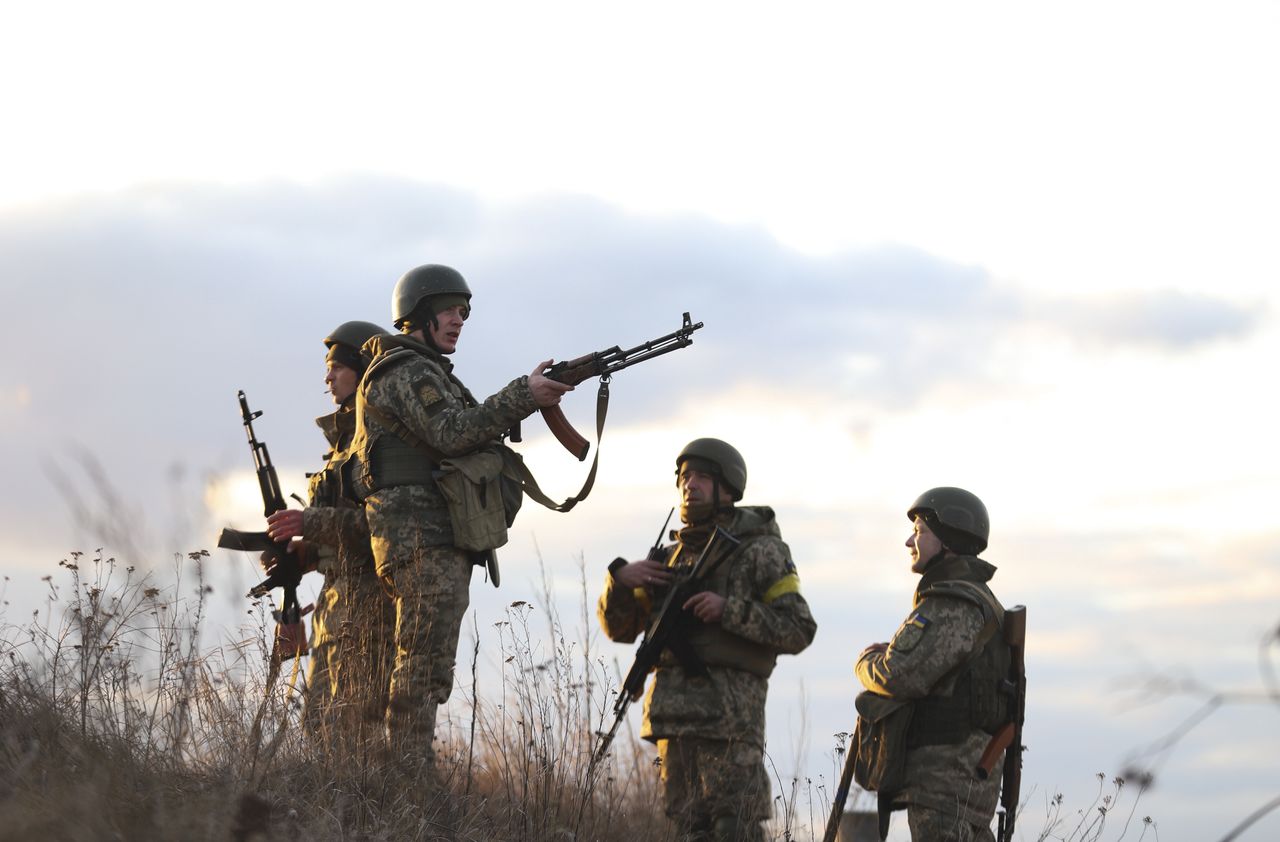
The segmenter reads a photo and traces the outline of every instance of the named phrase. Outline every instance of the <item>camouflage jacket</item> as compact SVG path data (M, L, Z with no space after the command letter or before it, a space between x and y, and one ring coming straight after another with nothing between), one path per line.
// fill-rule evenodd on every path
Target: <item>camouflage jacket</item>
M411 523L419 547L452 545L452 529L446 502L430 475L432 466L428 457L405 438L406 434L444 456L462 455L500 439L503 432L538 409L524 375L480 403L452 373L452 362L425 344L405 335L373 337L363 349L374 357L358 389L354 451L353 489L364 502L368 519ZM391 479L392 470L402 473L400 479Z
M330 445L324 469L309 476L308 506L303 512L303 538L308 541L315 553L316 569L327 576L337 573L353 573L372 568L373 562L368 525L362 506L342 494L342 473L354 436L356 419L354 402L350 401L335 412L315 419Z
M987 615L976 603L950 595L939 584L954 581L974 582L989 593L988 583L996 568L978 557L958 556L940 560L924 572L913 598L913 607L885 651L871 651L860 657L854 671L867 691L905 701L950 695L964 666L981 646ZM979 781L973 772L990 736L976 727L960 743L922 746L906 751L906 785L894 801L920 804L944 811L959 811L966 821L989 825L998 803L1002 761L997 764L987 781Z
M706 589L726 597L725 613L718 627L700 626L690 638L708 666L707 677L691 676L666 652L656 671L645 700L642 737L650 741L685 736L744 741L763 749L768 673L777 654L796 654L812 642L817 626L799 589L799 577L783 540L770 507L740 507L720 520L728 531L743 542L720 559L706 581ZM613 641L631 643L642 635L666 593L648 588L630 590L616 586L609 575L598 604L598 616L605 634ZM702 548L677 545L666 548L669 567L693 564ZM748 657L750 668L732 665L735 649ZM700 640L709 644L706 648L696 645Z

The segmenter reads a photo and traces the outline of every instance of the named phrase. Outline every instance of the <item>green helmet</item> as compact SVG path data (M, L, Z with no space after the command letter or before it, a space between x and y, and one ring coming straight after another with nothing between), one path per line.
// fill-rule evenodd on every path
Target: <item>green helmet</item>
M393 323L397 329L401 329L403 324L424 300L436 296L445 295L459 297L469 303L472 293L462 275L452 267L436 264L426 264L410 270L400 277L394 289L392 299Z
M730 491L734 502L741 500L745 491L747 480L747 470L744 459L737 449L726 442L713 438L699 438L688 443L676 458L676 473L678 478L682 465L689 460L700 460L709 470Z
M324 340L324 344L328 350L325 361L338 363L352 369L362 376L370 361L361 352L362 347L371 337L388 334L385 330L373 323L361 321L347 321L335 328Z
M975 555L985 550L988 544L990 525L987 509L980 499L969 491L954 487L937 487L929 490L920 495L908 510L908 518L913 521L919 515L948 549L958 553Z
M362 321L349 321L343 323L334 329L323 341L326 348L332 349L334 345L345 345L358 350L372 337L380 335L387 335L388 332L379 326L370 322Z

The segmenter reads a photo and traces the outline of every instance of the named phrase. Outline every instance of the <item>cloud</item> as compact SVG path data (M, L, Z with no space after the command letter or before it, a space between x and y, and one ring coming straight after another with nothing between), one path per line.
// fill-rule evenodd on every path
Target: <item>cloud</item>
M1171 290L1052 303L1039 312L1044 320L1092 343L1108 346L1132 346L1171 350L1185 350L1220 340L1244 338L1257 326L1264 313L1257 308L1200 294L1195 295Z
M486 395L548 356L565 358L618 344L626 347L675 329L684 310L706 323L692 348L623 372L614 388L613 425L654 422L680 407L734 394L805 395L804 405L858 407L849 435L878 414L908 410L941 390L978 396L1000 385L990 355L1028 323L1052 314L1065 331L1107 322L1085 306L1043 301L997 283L986 271L899 244L817 257L789 250L762 229L722 224L699 216L639 216L587 197L549 196L515 205L490 205L462 192L400 179L361 176L312 185L270 181L242 186L166 183L0 214L0 267L12 314L5 339L29 352L0 385L11 468L20 476L40 475L40 458L81 448L101 455L122 488L153 485L177 464L199 477L245 462L234 396L241 388L264 414L258 431L282 465L315 465L324 447L310 420L330 409L322 388L322 337L343 320L362 319L388 324L391 286L402 270L432 260L460 266L475 289L475 309L457 359L460 374L477 393ZM1116 327L1097 332L1101 342L1130 342L1163 335L1199 342L1235 337L1254 324L1224 302L1157 296L1102 307ZM10 511L19 518L47 518L48 500L25 494ZM590 424L590 385L565 406L578 425ZM1143 313L1163 314L1143 330L1124 329Z

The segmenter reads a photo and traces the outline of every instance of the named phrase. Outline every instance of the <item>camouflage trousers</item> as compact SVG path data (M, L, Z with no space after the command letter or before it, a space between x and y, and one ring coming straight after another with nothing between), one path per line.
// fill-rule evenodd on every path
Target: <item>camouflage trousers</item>
M763 842L764 837L761 822L771 816L770 788L761 750L746 743L694 737L679 737L657 741L666 812L676 825L681 841L690 842Z
M350 751L381 738L393 653L395 608L371 566L359 572L329 573L318 596L312 620L311 652L302 725L324 748Z
M448 700L453 687L455 661L461 625L469 602L469 585L473 564L467 553L449 546L421 547L383 544L373 541L379 571L395 603L395 651L385 718L386 738L391 755L407 766L429 767L434 758L433 740L438 706Z
M989 825L985 826L974 824L965 820L954 811L942 811L934 808L916 804L909 804L907 810L908 825L913 842L994 842L994 836Z

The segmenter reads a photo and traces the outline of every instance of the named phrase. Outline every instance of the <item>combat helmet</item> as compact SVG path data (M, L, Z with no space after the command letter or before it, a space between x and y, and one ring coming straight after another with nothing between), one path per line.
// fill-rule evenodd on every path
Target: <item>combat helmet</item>
M986 549L989 537L990 524L987 509L980 499L971 492L955 487L938 487L929 490L920 495L907 511L908 518L913 521L919 515L948 549L960 554L977 555Z
M747 482L747 470L744 459L738 450L726 442L713 438L698 438L688 443L676 458L676 468L677 482L682 465L687 461L694 460L702 466L697 468L713 475L729 490L734 501L740 501L744 495Z
M387 331L374 323L363 321L348 321L337 326L324 340L324 344L328 350L326 361L338 362L362 374L368 362L361 356L361 348L372 336L387 335Z
M395 286L392 297L393 323L397 330L403 329L404 324L411 319L424 301L439 296L447 296L469 306L472 293L463 276L456 270L448 266L437 264L426 264L410 270L400 277ZM434 311L423 314L419 313L417 319L424 322L434 318ZM414 327L423 327L421 323Z

